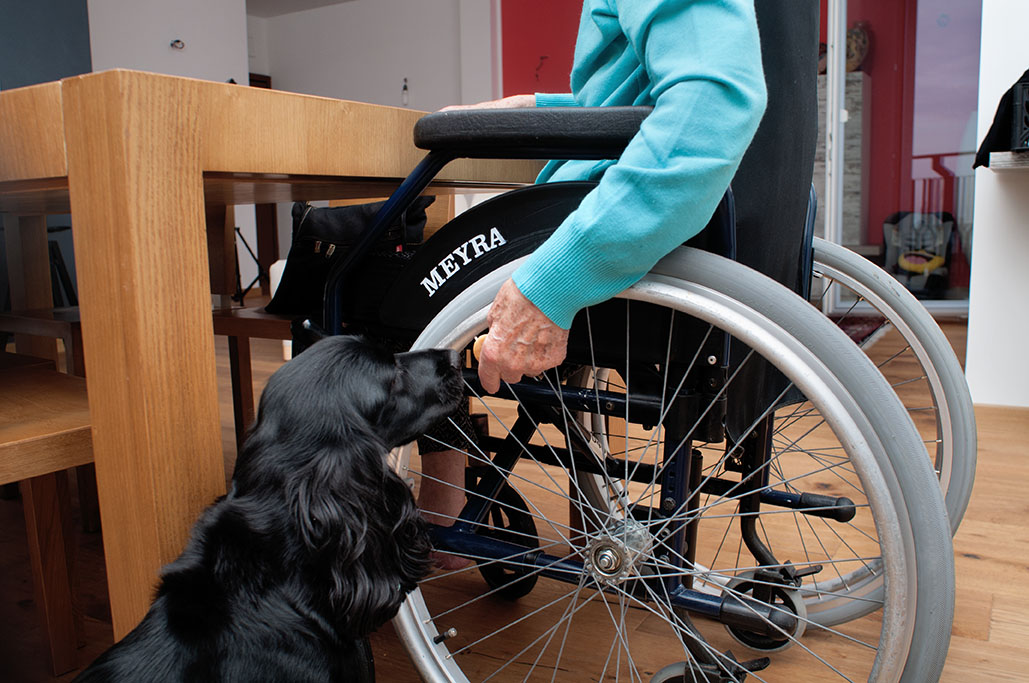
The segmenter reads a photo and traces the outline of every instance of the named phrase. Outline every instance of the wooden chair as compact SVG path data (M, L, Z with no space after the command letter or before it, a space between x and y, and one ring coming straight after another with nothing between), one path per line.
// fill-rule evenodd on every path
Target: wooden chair
M72 597L72 570L74 547L66 470L92 462L90 422L85 379L55 371L52 361L0 352L0 484L19 482L25 515L35 594L48 643L53 673L59 675L76 667L77 627Z
M22 344L26 337L61 339L64 347L64 366L66 374L84 377L85 371L79 310L77 306L60 308L46 308L4 312L0 313L0 332L15 333L15 347L21 354L23 346L27 346L31 355L33 347ZM100 523L94 467L92 463L76 468L80 510L84 532L95 532L100 530Z
M292 338L290 327L293 317L266 313L261 306L227 308L213 311L214 334L228 336L230 369L233 401L234 422L237 448L241 446L247 428L252 421L255 413L251 359L250 338L288 340Z

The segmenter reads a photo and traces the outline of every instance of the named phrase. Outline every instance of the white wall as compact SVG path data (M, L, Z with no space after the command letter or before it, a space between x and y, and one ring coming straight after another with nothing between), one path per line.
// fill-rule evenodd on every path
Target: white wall
M1029 318L1026 314L1029 294L1029 170L1000 172L980 168L976 170L974 220L966 374L975 403L1029 407ZM1013 0L983 0L983 11L978 122L978 138L980 142L989 128L1001 96L1029 67L1029 41L1025 40L1025 26L1029 25L1029 3Z
M268 57L268 19L247 15L247 35L249 70L254 73L269 75L271 70Z
M245 0L95 0L88 0L88 10L93 71L122 67L224 82L231 78L242 84L247 84L248 70L246 44ZM181 50L172 49L169 44L176 39L182 40L186 46Z
M115 68L126 68L223 82L233 79L242 86L248 85L247 22L245 0L88 0L90 43L93 71ZM255 222L252 206L239 206L236 210L236 221L249 243L256 251ZM241 246L239 252L241 276L245 286L256 274L256 265ZM177 39L183 41L185 47L179 51L169 44Z
M460 104L471 104L501 97L502 87L500 0L459 0L459 28L461 81Z
M460 100L460 57L458 0L356 0L268 19L268 57L273 85L277 89L404 107L402 96L403 78L408 80L408 106L416 109L431 110Z
M403 80L408 79L407 107L430 112L449 104L478 102L499 96L499 0L353 0L344 3L268 18L248 17L250 71L271 75L274 89L395 106L405 106L402 94ZM284 258L290 242L290 222L288 204L279 207L280 252Z
M452 103L473 103L501 96L500 33L500 0L352 0L339 4L267 18L247 16L249 71L271 75L276 89L405 107L401 96L403 79L409 79L408 107L430 111Z

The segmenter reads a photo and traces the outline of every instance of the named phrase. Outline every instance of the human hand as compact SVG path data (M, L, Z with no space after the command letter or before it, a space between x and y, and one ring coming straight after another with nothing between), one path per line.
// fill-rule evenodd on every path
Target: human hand
M528 95L516 95L496 100L488 101L470 105L451 105L439 110L443 112L476 109L496 109L519 108L531 108L536 106L535 94Z
M487 315L488 333L480 349L478 373L480 381L485 391L492 394L499 390L502 380L511 383L520 381L523 375L534 376L558 365L564 360L567 350L568 332L555 324L519 291L513 280L508 279L501 287Z

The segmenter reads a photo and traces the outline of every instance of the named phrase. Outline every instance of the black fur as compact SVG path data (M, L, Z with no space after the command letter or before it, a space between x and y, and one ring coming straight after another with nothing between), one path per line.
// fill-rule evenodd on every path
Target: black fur
M369 681L365 636L395 615L404 597L430 569L428 535L408 487L388 466L385 456L392 448L412 440L456 407L462 392L456 352L427 351L390 355L354 337L330 337L317 343L273 374L262 396L258 416L240 452L230 492L203 513L183 554L164 569L156 598L142 622L76 678L76 682Z

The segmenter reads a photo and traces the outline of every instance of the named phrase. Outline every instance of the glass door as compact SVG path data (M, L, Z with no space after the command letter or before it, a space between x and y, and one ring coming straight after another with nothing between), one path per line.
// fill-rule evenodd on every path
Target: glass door
M815 168L814 184L819 197L818 224L826 238L864 255L892 274L936 315L967 315L974 181L972 162L975 153L981 7L981 0L899 0L889 3L872 0L822 0L824 60L824 75L820 76L821 118L824 152ZM852 307L841 294L823 304L829 314Z

